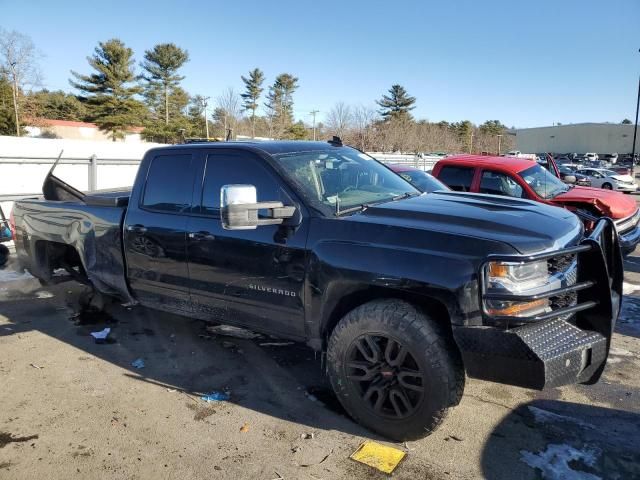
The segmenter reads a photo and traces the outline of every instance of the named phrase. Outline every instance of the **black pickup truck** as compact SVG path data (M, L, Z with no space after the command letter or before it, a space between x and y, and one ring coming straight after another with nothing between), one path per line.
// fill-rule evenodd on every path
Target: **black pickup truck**
M519 199L447 191L423 194L375 159L336 140L329 142L265 142L188 144L152 149L143 158L132 190L83 194L50 173L43 186L44 199L19 201L14 205L15 241L19 264L46 283L55 269L64 268L71 277L120 300L218 323L231 324L303 342L326 355L327 373L337 396L352 417L374 431L396 440L415 439L429 434L461 398L466 376L537 389L573 383L596 383L604 369L621 300L622 260L615 225L605 217L586 238L580 220L567 210Z

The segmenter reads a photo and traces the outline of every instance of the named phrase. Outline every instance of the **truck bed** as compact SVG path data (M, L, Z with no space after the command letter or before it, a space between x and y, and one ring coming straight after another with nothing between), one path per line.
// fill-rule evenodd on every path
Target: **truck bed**
M133 301L128 289L125 276L125 265L122 244L122 224L126 210L126 203L129 197L121 194L103 192L97 195L87 195L84 200L59 200L31 199L14 202L14 213L18 259L20 265L45 282L50 281L53 269L64 268L77 280L85 280L91 283L101 292L115 295L127 301Z

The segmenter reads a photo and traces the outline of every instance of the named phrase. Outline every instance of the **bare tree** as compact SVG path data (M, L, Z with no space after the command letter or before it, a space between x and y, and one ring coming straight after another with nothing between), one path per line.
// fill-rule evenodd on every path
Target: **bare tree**
M230 129L233 131L236 127L241 119L241 104L239 96L232 87L228 87L221 95L217 97L217 105L221 112L223 117L222 119L224 127L224 136L226 137Z
M16 135L20 137L20 93L27 88L39 83L39 71L37 63L37 59L38 55L31 38L16 31L7 31L0 29L0 72L11 79L12 86L13 106L15 119Z
M373 140L374 130L374 124L378 116L377 112L373 107L369 107L362 105L358 105L352 109L353 141L360 150L371 149Z
M343 102L339 102L334 105L328 113L326 119L325 126L328 133L344 138L347 130L351 128L353 119L351 107Z

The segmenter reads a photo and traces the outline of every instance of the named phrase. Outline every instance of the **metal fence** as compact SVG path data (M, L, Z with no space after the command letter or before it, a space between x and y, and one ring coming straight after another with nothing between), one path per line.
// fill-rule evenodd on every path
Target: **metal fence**
M419 155L409 154L381 153L382 152L368 152L368 154L385 164L393 164L407 166L411 166L426 171L431 171L433 167L442 157L436 156Z
M98 187L98 166L138 165L142 159L104 158L100 158L95 154L88 157L76 157L64 156L60 158L59 165L85 165L87 169L87 181L88 191L95 191ZM393 164L410 166L427 171L431 170L440 157L419 155L375 152L368 153L378 160L386 164ZM43 170L43 176L56 161L58 157L14 156L0 155L0 165L40 165L47 166ZM0 190L0 202L10 202L24 198L40 195L40 192L4 193ZM0 178L0 189L4 181L9 183L12 179Z
M64 156L60 158L59 165L71 165L86 166L86 170L88 191L95 191L98 187L98 166L113 166L136 165L140 163L141 159L105 158L99 158L95 154L88 157L72 157ZM54 157L18 156L10 156L0 155L0 167L5 166L11 166L18 167L21 165L41 165L44 167L41 173L43 178L47 171L51 168L58 158ZM34 193L30 192L16 193L4 193L0 190L0 202L5 202L18 200L22 198L32 197L41 194L41 192ZM12 180L8 178L0 178L0 188L8 184Z

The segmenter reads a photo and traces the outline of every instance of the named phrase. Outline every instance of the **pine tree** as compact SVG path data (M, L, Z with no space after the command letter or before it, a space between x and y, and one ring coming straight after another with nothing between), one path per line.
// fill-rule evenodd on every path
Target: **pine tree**
M245 111L251 111L251 115L252 137L255 137L255 127L256 111L259 105L258 102L261 95L264 90L262 86L264 79L264 74L260 69L256 68L249 72L249 77L240 76L245 85L246 91L240 95L243 99L243 107Z
M146 83L144 86L144 96L148 101L150 107L157 113L164 117L165 124L169 124L171 106L170 105L170 97L179 86L180 82L186 77L177 74L178 70L189 60L188 52L178 47L174 43L157 44L152 50L147 50L144 55L145 61L140 64L144 71L142 78Z
M119 39L112 39L105 42L100 42L94 51L94 55L87 59L90 65L96 71L88 75L82 75L76 72L71 72L77 81L70 80L70 84L84 94L78 98L87 104L89 119L97 124L100 129L108 133L114 141L125 136L126 130L130 127L140 124L146 112L144 106L134 95L141 94L142 88L134 83L136 76L133 70L133 51L129 48Z
M282 136L293 122L293 100L292 96L294 92L298 87L298 78L286 73L284 73L277 76L273 84L269 89L266 106L272 132L278 132L275 136Z
M416 98L409 96L405 88L400 85L396 84L389 89L389 95L383 95L381 99L375 102L381 107L380 114L385 120L392 119L412 119L411 115L409 112L415 108Z

